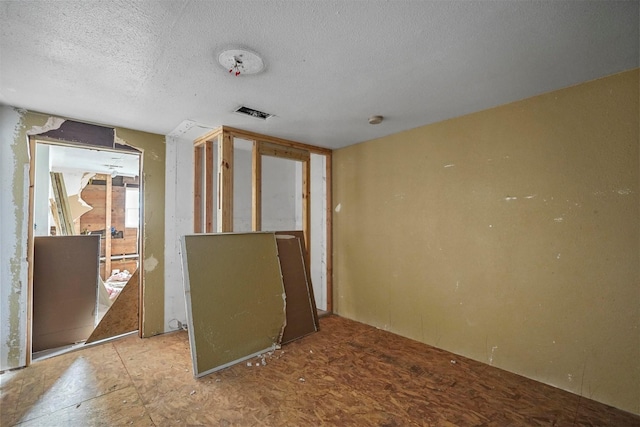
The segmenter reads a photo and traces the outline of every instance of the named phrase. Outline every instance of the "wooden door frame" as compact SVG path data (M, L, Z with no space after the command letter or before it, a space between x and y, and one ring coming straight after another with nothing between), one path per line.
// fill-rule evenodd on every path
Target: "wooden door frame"
M28 272L27 295L26 360L25 366L29 366L32 362L33 290L34 260L34 216L35 202L34 197L35 191L36 148L38 143L65 146L81 149L94 149L102 151L127 152L126 150L111 149L79 143L72 143L39 135L29 135L28 140L29 164L28 218L27 247L27 258ZM143 211L144 207L143 198L143 179L140 179L140 210L139 214L138 253L139 258L138 269L142 269L143 256L144 228ZM143 311L143 285L142 274L139 274L139 293L138 334L142 339ZM142 177L143 152L136 150L139 157L139 173Z

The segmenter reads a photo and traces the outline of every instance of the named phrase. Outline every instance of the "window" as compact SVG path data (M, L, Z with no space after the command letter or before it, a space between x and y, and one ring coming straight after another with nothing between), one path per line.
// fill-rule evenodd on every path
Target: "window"
M135 188L127 187L125 195L125 227L130 228L139 228L139 189Z

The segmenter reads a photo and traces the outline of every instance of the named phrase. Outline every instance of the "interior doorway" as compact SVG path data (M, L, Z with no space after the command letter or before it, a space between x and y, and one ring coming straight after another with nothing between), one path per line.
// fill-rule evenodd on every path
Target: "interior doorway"
M139 325L139 293L140 281L137 272L141 256L141 230L140 223L142 196L140 183L141 153L129 147L111 150L100 149L46 139L32 139L33 200L31 210L34 256L30 302L32 324L29 350L32 360L62 353L79 347L90 341L100 340L137 330ZM103 323L116 315L119 325L103 327ZM120 296L125 294L127 299L135 299L135 304L123 302ZM121 323L122 317L131 319ZM124 292L127 287L136 289Z

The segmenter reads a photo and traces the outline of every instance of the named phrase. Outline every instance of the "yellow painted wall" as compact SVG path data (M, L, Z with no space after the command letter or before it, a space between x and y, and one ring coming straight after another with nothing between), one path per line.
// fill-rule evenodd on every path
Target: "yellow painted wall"
M116 138L142 151L142 177L144 228L142 274L144 287L142 308L143 312L143 336L147 337L159 334L164 332L164 305L165 285L164 281L165 265L164 251L165 241L165 158L166 149L165 136L122 128L115 128Z
M640 413L640 242L639 71L634 70L550 93L334 151L334 312L409 337L635 413Z

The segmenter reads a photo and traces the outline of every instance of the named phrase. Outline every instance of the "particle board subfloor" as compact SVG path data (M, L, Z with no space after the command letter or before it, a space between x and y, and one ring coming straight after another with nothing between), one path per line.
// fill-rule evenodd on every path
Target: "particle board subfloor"
M272 353L197 379L192 376L187 333L182 331L145 339L133 336L38 362L25 369L3 373L1 377L0 425L43 426L109 426L122 425L145 426L252 426L315 426L319 425L388 426L432 425L437 426L526 426L550 425L640 426L639 417L573 394L371 327L333 315L321 318L321 331L291 343Z

